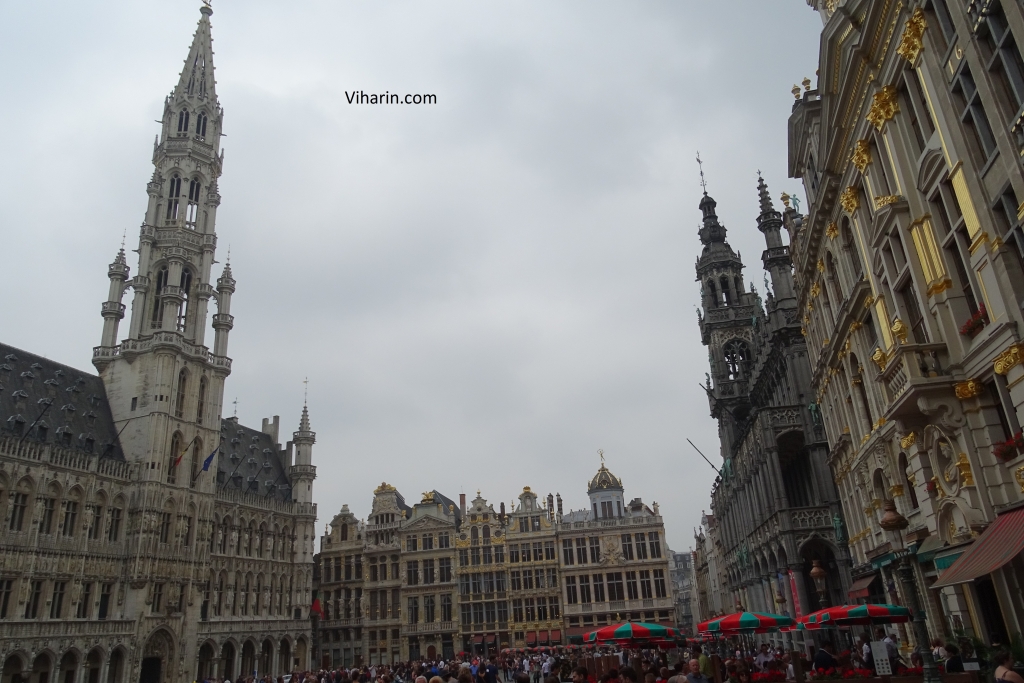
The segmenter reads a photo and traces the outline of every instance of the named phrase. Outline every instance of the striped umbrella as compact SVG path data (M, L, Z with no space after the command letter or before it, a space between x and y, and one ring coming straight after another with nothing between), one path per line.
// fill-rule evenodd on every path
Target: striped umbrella
M588 633L584 637L584 642L591 644L605 642L627 643L634 641L642 641L654 639L663 640L676 638L680 635L677 630L660 624L624 622L604 627Z
M795 622L792 618L787 616L768 613L752 612L739 612L701 622L697 628L700 633L728 635L743 633L751 633L766 632L770 630L786 626L790 626Z
M907 622L911 617L911 611L907 608L902 606L886 604L866 604L862 605L848 605L826 608L799 618L799 622L804 628L813 629L828 626L845 626L875 624L885 624Z

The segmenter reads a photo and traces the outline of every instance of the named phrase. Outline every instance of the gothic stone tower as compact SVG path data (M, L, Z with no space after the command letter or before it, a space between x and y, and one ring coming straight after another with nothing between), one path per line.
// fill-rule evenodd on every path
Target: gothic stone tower
M703 345L709 346L709 361L711 368L711 383L708 393L712 416L718 420L723 456L729 453L739 437L742 425L750 411L750 382L752 369L755 320L761 310L755 294L744 291L741 256L726 242L726 230L716 215L716 202L705 192L699 206L703 216L699 237L704 246L696 265L697 280L701 285L704 314L698 313Z
M228 265L214 286L211 273L216 249L215 219L220 197L216 186L224 158L219 149L223 112L216 97L209 7L205 5L177 85L165 101L161 132L153 151L154 172L147 186L148 204L140 232L138 273L130 279L123 248L109 268L110 292L102 307L104 325L100 345L94 348L93 363L99 371L126 459L139 469L127 526L128 588L123 607L127 615L149 615L163 602L169 611L185 615L166 642L193 643L202 599L199 583L173 581L184 576L204 577L209 558L207 520L213 519L217 469L203 473L203 461L220 444L223 385L232 364L227 354L227 337L232 325L229 302L235 286ZM129 286L134 291L128 335L117 345L118 327L124 313L122 298ZM212 322L215 333L213 352L205 344L209 299L217 299L218 311ZM188 552L168 552L169 548L185 546ZM171 586L172 595L163 593L163 585ZM148 629L140 624L142 637Z

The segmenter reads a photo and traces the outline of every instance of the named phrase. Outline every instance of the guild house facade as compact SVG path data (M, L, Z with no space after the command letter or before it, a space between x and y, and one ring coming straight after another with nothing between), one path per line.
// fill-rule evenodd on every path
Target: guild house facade
M3 683L184 683L205 677L287 673L308 667L311 635L308 622L316 512L312 499L314 434L305 407L290 440L282 447L277 416L254 429L222 416L224 385L231 369L227 340L234 321L229 309L236 284L229 264L215 280L212 271L217 244L216 215L221 200L217 184L223 161L220 142L223 112L216 96L209 6L204 7L178 83L165 101L160 132L152 153L154 171L146 187L147 207L139 235L137 272L132 275L123 248L108 267L109 295L101 309L104 326L93 356L98 376L0 343L0 658ZM212 349L204 337L211 300L214 304ZM127 291L132 297L128 330L121 329Z

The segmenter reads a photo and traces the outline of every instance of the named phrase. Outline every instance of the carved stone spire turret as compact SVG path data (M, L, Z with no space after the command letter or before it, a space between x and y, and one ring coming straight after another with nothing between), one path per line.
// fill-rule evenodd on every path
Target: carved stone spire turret
M767 248L762 255L763 267L771 274L774 306L781 307L795 307L794 288L792 270L792 262L789 249L782 241L781 231L783 227L783 219L781 213L775 210L765 180L759 174L758 181L758 189L761 212L757 220L757 227L764 234Z

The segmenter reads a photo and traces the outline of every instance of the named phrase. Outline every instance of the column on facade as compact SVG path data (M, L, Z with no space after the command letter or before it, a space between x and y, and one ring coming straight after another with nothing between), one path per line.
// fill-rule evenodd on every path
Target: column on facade
M780 479L781 473L781 466L778 455L778 451L773 447L768 453L770 460L770 465L769 469L772 479L776 503L776 509L784 509L789 507L789 505L784 486Z

